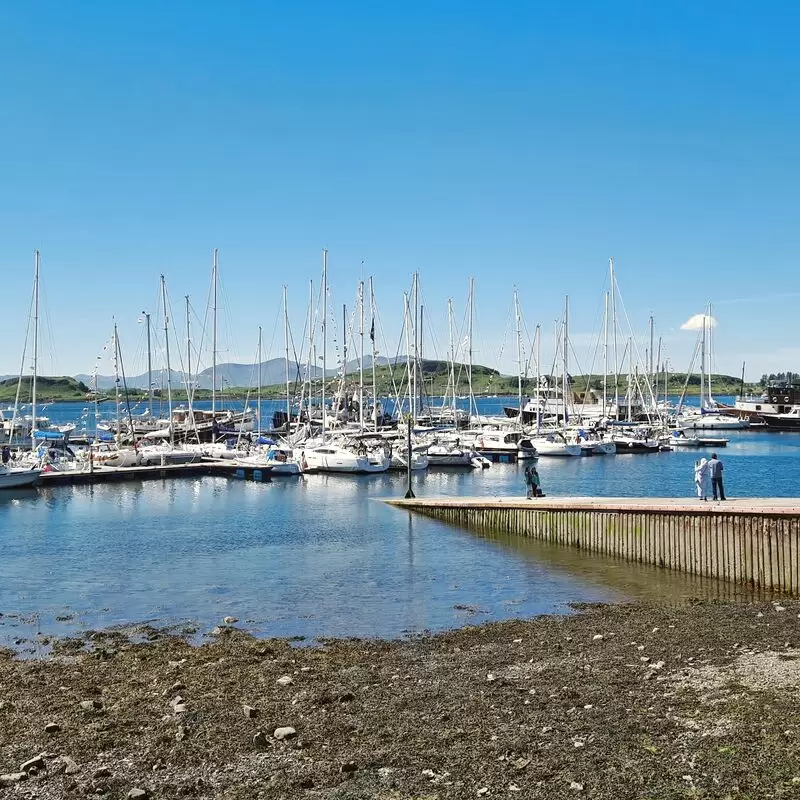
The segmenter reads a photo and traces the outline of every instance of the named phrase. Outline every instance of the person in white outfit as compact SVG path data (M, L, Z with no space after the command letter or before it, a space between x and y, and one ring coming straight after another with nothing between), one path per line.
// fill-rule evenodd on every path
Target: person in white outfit
M695 462L694 471L694 479L698 498L706 502L709 497L711 485L711 473L707 459L704 457Z

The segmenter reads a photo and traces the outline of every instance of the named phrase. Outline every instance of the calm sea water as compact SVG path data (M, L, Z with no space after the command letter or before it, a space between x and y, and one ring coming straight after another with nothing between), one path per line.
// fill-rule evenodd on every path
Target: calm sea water
M394 636L499 618L565 611L575 601L618 601L648 594L671 600L734 591L729 587L551 547L512 536L479 536L386 506L379 498L402 495L406 488L404 474L369 476L312 475L257 484L213 478L0 492L0 529L4 541L0 569L0 644L40 633L61 633L149 621L159 625L191 624L206 632L229 614L260 636ZM547 495L692 496L694 451L652 455L540 460L539 469ZM730 496L797 496L800 471L800 436L759 432L732 433L730 445L721 452ZM503 496L524 494L521 465L495 465L484 471L417 473L412 487L418 496ZM52 406L45 412L53 419L75 418L75 408Z

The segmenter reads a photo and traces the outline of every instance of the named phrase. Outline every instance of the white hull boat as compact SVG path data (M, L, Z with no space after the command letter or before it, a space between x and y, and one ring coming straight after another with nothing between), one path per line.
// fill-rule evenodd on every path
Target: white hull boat
M28 469L9 467L2 465L0 468L0 489L6 489L33 486L37 483L41 474L42 470L37 468L32 468Z
M698 414L679 419L677 423L678 428L682 430L742 430L748 428L750 424L749 419L741 419L727 415L721 414Z
M183 464L195 462L200 462L203 458L201 454L191 450L187 450L165 444L165 445L146 446L139 449L141 459L140 463L144 466Z
M132 448L118 448L102 445L92 448L91 458L95 466L116 467L128 467L139 466L142 460L139 452Z
M295 460L292 449L270 445L268 449L249 455L237 458L236 463L246 466L266 468L270 469L270 476L299 476L304 470L303 465Z
M727 438L720 437L692 435L688 436L682 431L674 431L671 437L668 437L668 445L679 447L726 447L729 441Z
M581 450L581 454L586 456L605 455L616 455L617 449L615 442L611 441L589 440L584 440L579 443Z
M548 436L540 439L534 439L533 443L536 449L537 454L541 457L575 457L581 455L581 446L578 444L572 444L565 441L560 437Z
M361 474L365 474L386 472L389 468L391 461L383 452L377 453L364 452L360 454L332 444L325 444L304 450L301 455L301 464L308 465L303 468L310 472L331 472Z
M390 470L395 471L407 471L408 467L408 461L406 451L398 452L397 450L393 450L391 461ZM412 449L411 467L412 471L429 469L429 458L427 454L423 452L419 452Z
M449 468L475 468L483 465L477 463L476 454L470 449L463 448L458 446L448 446L444 444L434 444L428 448L427 453L430 468L444 467Z

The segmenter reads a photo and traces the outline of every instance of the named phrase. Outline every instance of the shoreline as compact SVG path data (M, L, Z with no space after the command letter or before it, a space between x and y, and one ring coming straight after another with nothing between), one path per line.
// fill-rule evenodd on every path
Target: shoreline
M670 608L648 603L579 606L577 614L493 622L399 640L321 639L315 647L296 647L290 639L259 640L231 626L221 627L211 642L196 646L167 632L150 629L147 643L133 643L120 632L88 632L84 637L53 640L53 653L40 660L18 660L10 650L0 651L0 683L7 688L0 703L0 771L8 796L64 797L91 794L113 797L181 797L445 798L513 796L528 797L658 798L792 795L800 783L792 761L800 752L800 603L788 600L747 604L709 601ZM29 760L24 780L12 779Z

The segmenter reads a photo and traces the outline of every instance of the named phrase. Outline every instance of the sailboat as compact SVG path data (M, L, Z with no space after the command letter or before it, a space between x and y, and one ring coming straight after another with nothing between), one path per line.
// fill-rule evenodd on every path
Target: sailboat
M700 412L678 414L677 427L682 430L741 430L749 427L750 422L749 418L740 419L720 412L717 408L711 392L711 329L712 322L710 303L706 314L702 314L702 324L700 336Z
M36 466L26 468L22 467L10 466L11 461L9 448L4 446L2 460L0 467L0 489L5 489L32 486L38 482L42 470ZM31 415L32 422L31 433L31 446L35 451L36 445L36 390L38 359L38 325L40 254L36 249L35 254L35 269L33 297L34 319L33 352L33 372L31 385L32 389L31 404L32 408Z
M566 431L569 415L569 391L568 356L568 311L570 307L566 298L563 324L562 381L561 399L562 405L561 413L562 429L553 429L533 438L532 442L539 456L548 457L573 457L581 455L581 448L580 444L568 441ZM556 353L558 353L558 329L556 334Z
M237 458L237 464L270 468L270 476L293 476L300 475L303 471L301 463L295 459L293 449L271 438L262 436L261 423L261 402L262 380L261 375L262 353L262 329L259 325L257 360L258 369L257 390L257 431L255 449L251 449L247 455ZM286 361L287 421L291 413L289 390L289 369L288 365L289 343L288 311L287 298L287 288L284 284L283 291L284 319L285 353Z

